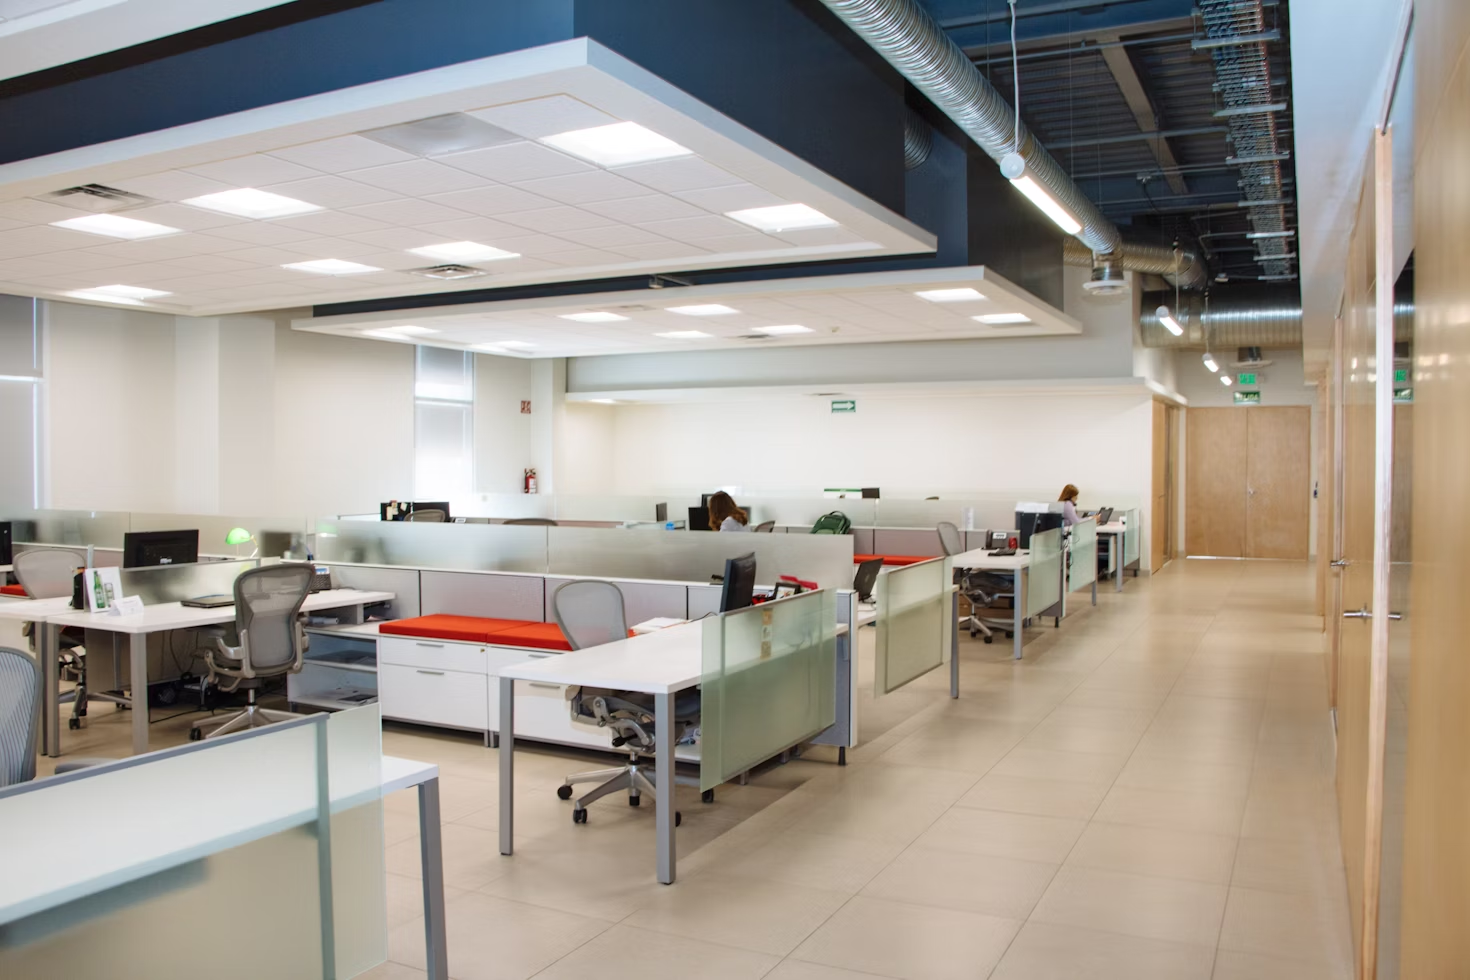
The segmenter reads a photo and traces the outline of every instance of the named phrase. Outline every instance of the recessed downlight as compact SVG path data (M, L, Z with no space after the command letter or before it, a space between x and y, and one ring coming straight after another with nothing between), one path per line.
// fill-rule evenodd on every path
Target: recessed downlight
M796 203L726 212L726 216L762 231L770 233L837 226L838 222L821 212L804 204Z
M975 321L989 325L1016 324L1026 324L1034 322L1027 315L1019 313L1001 313L997 314L985 314L972 317Z
M673 331L656 333L655 336L666 339L677 340L694 340L711 338L715 335L703 331L695 330L682 330L680 331Z
M812 328L795 324L777 325L754 328L754 332L764 334L768 336L784 336L811 333L815 332Z
M408 249L410 253L450 262L481 261L493 261L520 257L520 253L516 253L471 241L457 241Z
M287 264L281 267L292 270L325 275L354 275L382 271L380 268L339 259L320 259Z
M733 314L738 313L738 310L722 304L695 304L665 308L669 312L691 316L713 316Z
M949 303L983 300L987 298L978 291L969 287L959 287L916 291L915 295L924 300L934 303Z
M310 213L323 210L320 206L281 195L252 188L239 188L183 200L183 204L230 215L253 219L268 219Z
M144 239L179 233L181 229L108 213L97 213L51 223L53 226L96 235L129 240Z
M636 123L624 122L567 132L542 138L541 142L604 167L611 167L691 155L693 151Z
M630 318L617 314L604 311L589 311L585 312L559 315L560 318L587 323L601 323L625 321Z

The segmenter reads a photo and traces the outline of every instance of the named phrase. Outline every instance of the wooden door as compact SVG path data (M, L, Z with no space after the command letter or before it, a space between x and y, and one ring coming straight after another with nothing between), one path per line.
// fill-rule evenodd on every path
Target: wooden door
M1309 551L1310 499L1310 409L1306 407L1251 407L1240 410L1247 418L1245 556L1253 558L1293 559L1306 560Z
M1172 551L1170 544L1173 516L1169 503L1168 486L1171 477L1170 456L1170 409L1162 402L1154 400L1152 424L1153 449L1152 458L1152 502L1150 535L1151 571L1157 571L1162 568Z
M1189 555L1245 558L1247 430L1248 409L1216 409L1190 409L1186 416L1187 441L1186 460L1186 549Z

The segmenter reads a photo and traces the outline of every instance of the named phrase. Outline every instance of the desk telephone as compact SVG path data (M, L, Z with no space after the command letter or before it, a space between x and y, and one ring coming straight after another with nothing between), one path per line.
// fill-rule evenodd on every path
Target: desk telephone
M330 567L322 565L316 565L309 586L309 592L314 593L331 590L333 587L330 574Z

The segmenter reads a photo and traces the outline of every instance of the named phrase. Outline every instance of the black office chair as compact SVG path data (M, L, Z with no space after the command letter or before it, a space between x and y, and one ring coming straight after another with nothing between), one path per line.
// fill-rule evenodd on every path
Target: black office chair
M1014 583L1002 576L978 570L955 569L954 579L962 594L970 603L971 615L959 625L967 625L971 637L982 636L985 643L993 643L993 627L1003 630L1009 638L1012 634L1011 623L997 618L986 618L979 611L990 607L1003 598L1011 597L1014 602ZM966 551L959 529L951 522L939 522L936 527L944 554L951 557Z
M884 563L883 558L879 557L866 560L859 564L855 573L853 587L861 602L873 602L873 590Z
M753 529L755 533L773 533L776 521L772 520L759 523Z
M439 523L446 523L446 512L436 508L426 508L412 511L403 519L408 522Z

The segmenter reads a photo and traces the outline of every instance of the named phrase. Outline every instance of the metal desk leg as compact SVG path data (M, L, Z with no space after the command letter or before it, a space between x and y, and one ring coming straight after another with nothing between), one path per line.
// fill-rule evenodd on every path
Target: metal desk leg
M147 633L135 633L130 636L130 671L131 679L130 702L132 713L132 751L135 755L147 752L149 741L148 675Z
M1097 604L1097 583L1095 574L1091 584L1091 604L1096 607Z
M950 693L951 698L959 698L959 648L958 637L959 633L958 618L958 591L952 593L951 640L950 656L951 660Z
M515 681L510 678L500 678L499 747L499 819L500 853L507 856L513 854L514 740L514 701Z
M37 654L43 677L43 700L41 706L43 753L52 759L61 755L60 743L59 664L60 629L48 623L35 623L32 628L37 640Z
M1022 569L1016 571L1013 604L1013 659L1018 660L1022 659L1024 613L1026 602L1026 590L1029 578L1029 571Z
M439 792L439 782L436 776L419 784L418 793L425 930L426 969L429 980L447 980L447 948Z
M673 735L675 694L655 694L655 759L657 881L664 884L672 884L675 880L676 851L675 832L675 751Z
M1115 567L1115 591L1120 593L1123 589L1123 580L1125 572L1122 549L1121 537L1117 535L1113 535L1113 540L1116 551L1114 563Z

